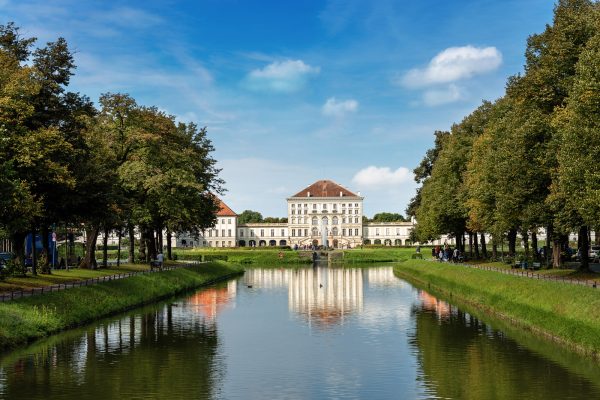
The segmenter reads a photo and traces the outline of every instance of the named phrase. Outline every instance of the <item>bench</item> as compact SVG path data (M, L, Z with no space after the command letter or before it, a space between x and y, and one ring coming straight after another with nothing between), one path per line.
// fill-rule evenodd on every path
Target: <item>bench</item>
M539 262L533 262L532 264L532 268L533 270L537 270L541 269L541 263Z

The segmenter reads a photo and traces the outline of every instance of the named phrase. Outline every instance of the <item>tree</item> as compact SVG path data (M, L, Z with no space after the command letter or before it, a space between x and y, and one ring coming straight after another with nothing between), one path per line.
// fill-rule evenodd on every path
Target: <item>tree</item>
M244 210L238 217L238 224L257 223L263 222L263 218L262 214L256 211L248 210Z
M600 32L589 41L578 62L573 86L569 93L566 107L558 111L554 121L555 126L560 133L560 146L558 156L558 180L553 187L554 199L563 202L563 210L575 214L563 222L567 229L575 230L574 222L580 222L579 226L583 226L584 230L580 232L585 240L581 250L582 260L581 269L589 270L587 252L587 231L590 226L595 226L600 218L600 167L598 162L600 155Z
M375 214L371 220L373 222L405 222L406 220L401 214L397 213L381 212L383 213L379 213Z

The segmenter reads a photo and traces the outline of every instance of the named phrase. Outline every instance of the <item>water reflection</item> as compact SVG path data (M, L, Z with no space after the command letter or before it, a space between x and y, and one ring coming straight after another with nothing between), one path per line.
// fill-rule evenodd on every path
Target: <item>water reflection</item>
M122 318L102 323L93 328L57 336L47 343L41 343L15 359L5 358L0 368L0 398L31 399L41 399L76 398L80 399L141 398L210 398L223 375L223 361L219 355L219 342L215 316L235 295L235 282L211 289L196 294L187 301L151 307Z
M532 399L565 398L600 398L600 389L598 384L576 373L571 372L542 356L530 351L466 312L422 290L418 292L419 302L414 305L412 313L417 327L409 341L417 354L419 369L419 378L425 386L428 393L433 397L449 399L520 398Z
M343 323L346 316L361 310L363 305L363 271L358 269L326 268L317 268L296 270L290 275L288 297L290 311L297 313L307 319L309 323L322 328Z

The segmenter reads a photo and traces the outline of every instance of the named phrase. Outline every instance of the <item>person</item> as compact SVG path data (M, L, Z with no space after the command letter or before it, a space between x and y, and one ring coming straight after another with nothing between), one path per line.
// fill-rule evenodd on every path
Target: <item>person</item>
M459 255L460 253L458 247L454 249L453 256L454 261L456 264L459 260Z
M163 257L162 251L159 251L159 252L157 256L157 266L162 270L164 259L164 255Z
M418 244L416 247L416 253L420 253L420 247Z

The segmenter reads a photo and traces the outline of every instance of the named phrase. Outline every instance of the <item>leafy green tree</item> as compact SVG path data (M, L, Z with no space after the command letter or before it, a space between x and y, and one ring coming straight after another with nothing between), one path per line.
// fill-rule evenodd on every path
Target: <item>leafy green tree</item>
M407 220L401 214L397 213L381 212L383 213L378 213L374 215L371 221L376 222L404 222Z
M248 210L244 210L238 217L238 224L257 223L263 222L263 218L262 214L256 211Z

